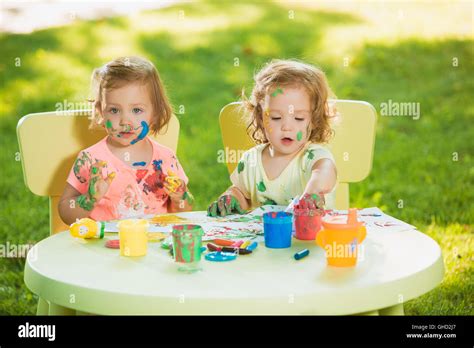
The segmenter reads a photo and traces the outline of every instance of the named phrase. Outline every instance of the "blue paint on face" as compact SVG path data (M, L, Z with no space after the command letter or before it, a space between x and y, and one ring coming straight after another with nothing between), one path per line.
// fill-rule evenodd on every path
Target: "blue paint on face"
M140 133L131 143L132 145L145 138L149 131L149 127L147 123L148 122L142 121L141 124L142 129Z
M133 166L145 166L146 164L146 162L142 161L140 162L135 162L134 161Z

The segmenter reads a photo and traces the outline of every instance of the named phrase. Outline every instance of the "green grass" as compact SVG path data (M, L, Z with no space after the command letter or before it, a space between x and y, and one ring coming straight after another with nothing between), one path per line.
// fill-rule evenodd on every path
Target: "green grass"
M396 40L367 40L350 36L352 28L366 25L364 18L355 14L315 9L298 11L294 20L288 21L288 8L269 2L213 4L206 2L179 5L157 11L149 11L132 18L115 18L75 23L69 26L38 31L28 35L1 34L0 72L2 77L0 110L2 178L0 182L1 202L0 242L15 244L34 243L48 236L48 199L32 195L24 186L20 162L15 160L18 149L15 129L19 118L27 113L54 110L56 103L65 100L79 102L87 98L91 70L116 56L135 54L146 56L157 65L175 106L184 105L186 112L179 116L181 125L178 155L190 179L190 187L196 198L196 209L201 210L230 184L225 165L217 163L217 152L222 146L217 119L221 106L237 99L242 87L251 88L253 71L271 58L299 58L323 67L338 98L367 100L379 110L381 101L420 102L422 115L418 121L407 117L379 117L373 171L365 181L351 185L351 206L379 206L390 214L413 224L437 241L442 248L446 271L445 279L436 289L405 304L406 313L416 315L473 315L473 215L472 210L474 169L471 125L474 120L473 93L473 38L448 36L440 38L421 38L416 34ZM34 314L37 298L23 284L24 259L0 258L0 314ZM335 29L348 32L333 42L338 49L333 51L326 45ZM351 58L349 67L343 67L342 58L349 52ZM186 22L178 20L178 10L185 10ZM452 67L453 56L459 59L459 67ZM14 67L17 56L21 59L21 67ZM239 67L234 66L234 57L239 57ZM453 161L453 152L458 153L458 161ZM398 208L399 200L403 200L403 208Z

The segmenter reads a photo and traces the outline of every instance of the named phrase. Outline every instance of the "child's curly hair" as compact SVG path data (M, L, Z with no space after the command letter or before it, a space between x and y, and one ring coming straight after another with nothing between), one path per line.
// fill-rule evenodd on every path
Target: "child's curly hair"
M242 95L243 106L246 110L247 128L247 132L257 144L269 142L264 133L263 109L262 105L269 90L279 87L300 85L304 87L310 96L313 109L310 124L311 129L309 140L316 143L327 143L331 138L334 132L330 125L330 119L336 116L336 111L335 106L328 103L328 97L336 98L329 86L325 75L323 71L311 65L295 60L272 60L263 67L254 77L255 84L249 99L247 99L243 90Z
M140 82L147 85L153 108L153 120L150 126L151 133L155 134L168 124L173 113L171 105L166 94L166 92L158 72L153 64L144 58L131 56L132 57L120 57L94 70L92 74L92 79L91 88L93 97L90 101L93 105L90 128L95 128L102 125L104 120L101 115L102 102L104 98L104 92L109 89L119 88L128 83Z

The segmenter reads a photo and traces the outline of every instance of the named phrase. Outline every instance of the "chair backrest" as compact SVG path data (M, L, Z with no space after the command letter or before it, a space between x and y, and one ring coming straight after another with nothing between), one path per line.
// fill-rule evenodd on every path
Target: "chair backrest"
M89 130L89 123L90 111L51 112L28 114L20 119L17 126L17 134L19 145L25 185L36 195L50 197L50 230L51 234L67 229L67 225L60 219L57 206L65 186L67 177L79 151L96 143L106 135L105 130L99 130L95 131ZM176 152L179 132L179 121L173 114L168 126L153 138L158 142L170 148Z
M374 149L376 129L376 111L372 105L364 101L336 100L336 106L341 118L334 127L335 135L327 146L335 157L338 174L338 183L336 189L336 209L347 209L349 205L349 183L363 181L371 172ZM226 105L221 111L219 119L224 147L226 153L235 153L252 148L255 144L246 131L245 112L240 101ZM232 173L240 157L235 155L236 161L227 162L228 172Z

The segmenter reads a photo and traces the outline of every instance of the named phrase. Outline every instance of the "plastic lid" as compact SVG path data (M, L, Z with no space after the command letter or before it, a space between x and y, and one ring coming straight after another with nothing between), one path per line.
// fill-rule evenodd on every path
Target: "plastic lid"
M322 220L322 224L324 228L331 229L356 229L363 225L363 222L359 222L357 219L357 209L353 208L349 209L347 217L345 215L327 216Z
M230 261L235 260L237 255L234 253L225 252L221 252L217 251L219 252L211 252L205 255L205 259L209 261L221 262L226 261Z

